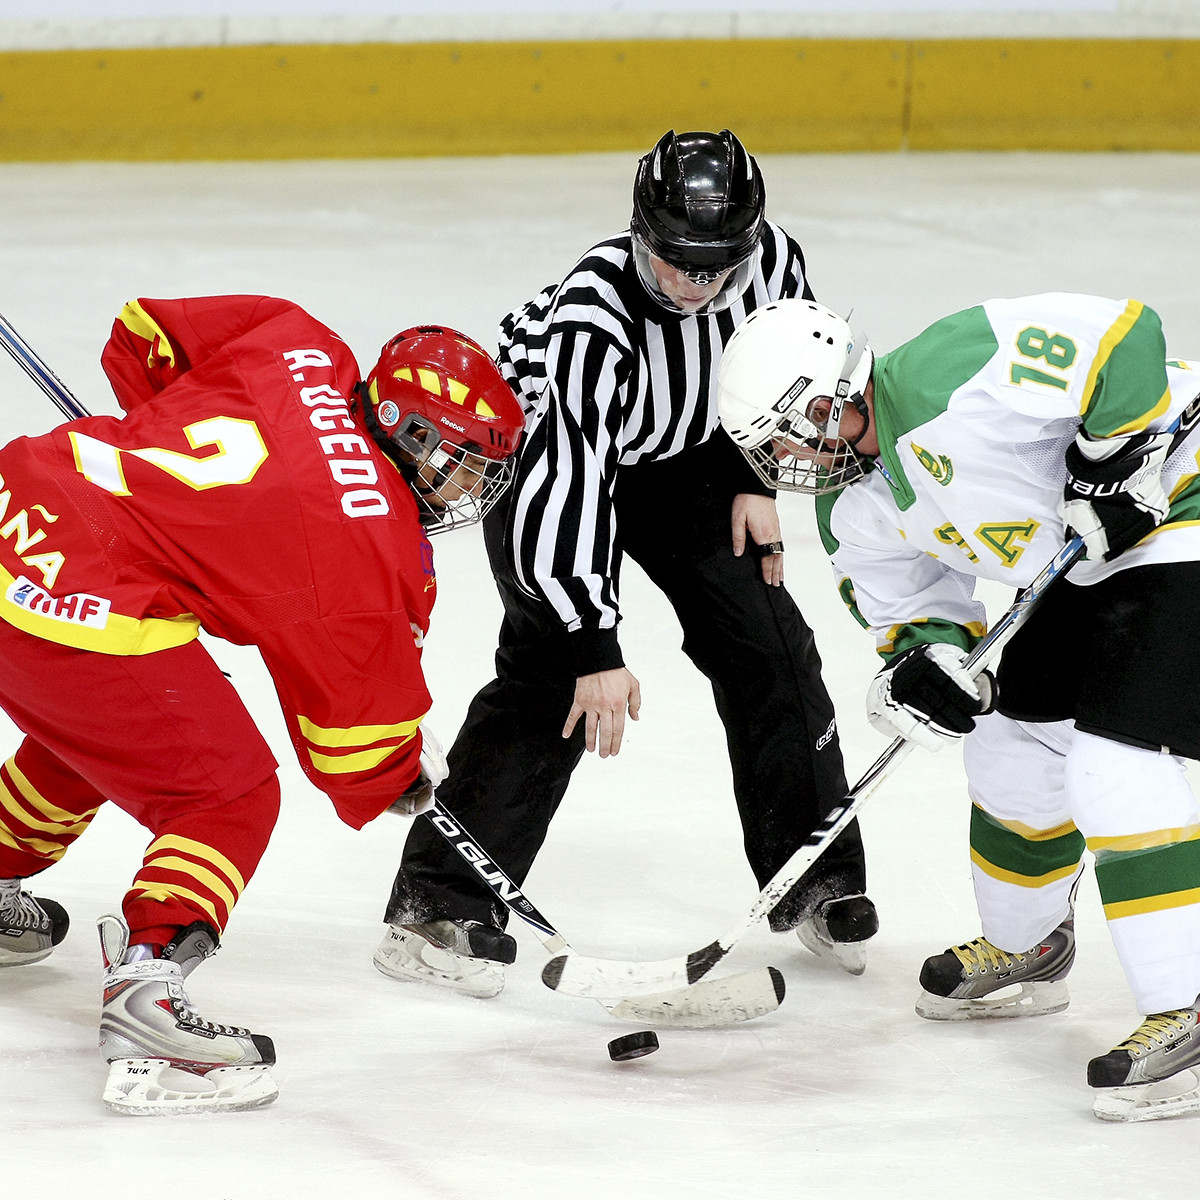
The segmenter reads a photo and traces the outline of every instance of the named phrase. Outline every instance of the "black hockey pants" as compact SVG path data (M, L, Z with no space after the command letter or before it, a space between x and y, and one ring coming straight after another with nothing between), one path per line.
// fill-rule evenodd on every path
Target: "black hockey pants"
M726 736L747 859L761 887L847 793L834 716L813 636L787 589L764 584L757 555L733 556L729 515L733 497L684 454L662 462L621 469L614 495L621 549L637 562L671 602L684 633L683 649L709 680ZM567 633L553 610L517 587L506 545L507 513L503 501L485 520L485 541L505 611L496 658L496 678L476 695L448 756L449 775L438 796L479 842L519 884L524 881L585 747L582 720L569 740L560 736L576 688ZM417 819L410 832L384 919L402 923L443 917L478 920L504 928L506 909L427 821ZM865 870L859 826L854 821L770 916L773 929L790 928L829 896L865 891ZM648 516L671 514L669 532Z

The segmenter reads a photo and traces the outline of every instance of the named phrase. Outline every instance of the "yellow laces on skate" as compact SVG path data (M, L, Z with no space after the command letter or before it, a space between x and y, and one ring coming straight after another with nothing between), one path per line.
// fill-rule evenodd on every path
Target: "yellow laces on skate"
M995 971L1025 961L1025 953L1009 954L996 947L984 937L951 949L964 966L968 978L978 969L986 973L989 970Z
M1192 1014L1187 1010L1173 1010L1168 1012L1151 1015L1145 1018L1141 1026L1115 1049L1128 1051L1135 1056L1151 1052L1187 1029L1187 1020Z

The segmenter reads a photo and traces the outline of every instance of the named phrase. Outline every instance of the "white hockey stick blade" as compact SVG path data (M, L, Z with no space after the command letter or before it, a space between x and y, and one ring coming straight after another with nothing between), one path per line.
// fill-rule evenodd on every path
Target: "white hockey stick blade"
M610 959L581 955L570 949L547 962L542 974L543 983L552 990L575 996L594 998L638 995L693 986L717 965L753 926L763 919L795 885L913 747L912 743L897 737L864 774L844 801L789 859L761 891L746 915L731 929L709 945L687 954L652 962ZM1029 617L1049 587L1067 572L1083 553L1083 541L1076 535L1055 555L969 655L966 666L973 676L984 670ZM1200 396L1187 408L1187 421L1200 420Z
M598 999L632 996L691 987L708 974L751 929L769 913L809 869L830 842L841 832L895 765L911 751L912 743L896 738L862 778L844 806L831 812L822 824L763 888L745 915L732 928L711 944L691 953L655 961L618 960L582 955L572 950L551 959L542 970L542 981L548 988L569 995Z
M278 1089L267 1066L260 1064L242 1067L215 1067L202 1074L184 1069L162 1058L117 1059L111 1062L102 1100L110 1111L126 1115L172 1115L239 1111L263 1106L277 1099Z
M1101 1120L1127 1123L1172 1118L1200 1111L1200 1078L1194 1070L1189 1069L1154 1083L1098 1090L1093 1106L1093 1114Z
M644 1025L684 1029L697 1029L729 1026L758 1018L777 1010L786 994L783 975L774 966L730 976L703 980L692 986L653 995L626 998L613 1002L602 1002L611 1015L619 1019Z

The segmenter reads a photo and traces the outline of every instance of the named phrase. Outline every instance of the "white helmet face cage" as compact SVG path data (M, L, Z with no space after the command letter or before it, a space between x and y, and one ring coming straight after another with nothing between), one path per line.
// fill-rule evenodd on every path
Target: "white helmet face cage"
M758 259L758 244L753 247L748 255L733 266L716 296L698 309L683 309L665 294L659 284L651 262L652 253L649 247L635 231L631 235L634 263L638 278L648 293L659 305L673 313L688 315L710 315L725 310L744 294L753 279ZM693 270L676 266L695 283L703 285L716 279L722 272L708 268Z
M417 504L422 525L428 536L478 523L494 505L512 480L513 457L497 461L474 452L471 446L461 446L447 440L427 418L412 412L405 417L391 435L391 440L411 462L413 470L410 482Z
M784 300L762 307L745 320L727 345L719 370L719 405L722 423L764 482L775 489L813 494L839 489L865 474L870 464L839 431L848 403L866 415L863 395L871 376L874 357L865 341L837 314L812 301Z

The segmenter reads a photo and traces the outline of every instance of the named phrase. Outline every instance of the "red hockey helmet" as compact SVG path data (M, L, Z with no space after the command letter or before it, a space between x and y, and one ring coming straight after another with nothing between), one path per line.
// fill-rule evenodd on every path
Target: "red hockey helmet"
M387 342L365 385L369 428L390 455L400 463L416 493L423 520L430 533L479 521L510 482L513 457L525 423L522 409L491 358L476 341L450 328L430 325L407 329Z

